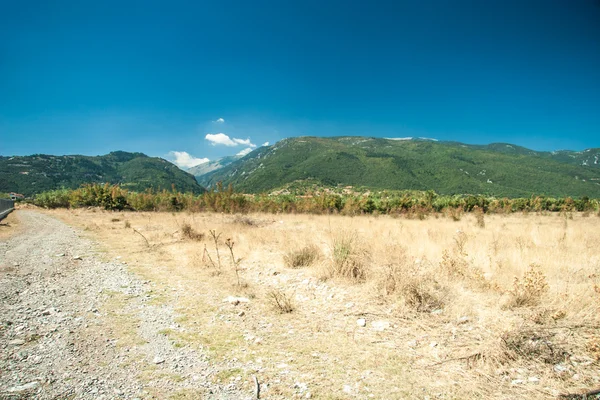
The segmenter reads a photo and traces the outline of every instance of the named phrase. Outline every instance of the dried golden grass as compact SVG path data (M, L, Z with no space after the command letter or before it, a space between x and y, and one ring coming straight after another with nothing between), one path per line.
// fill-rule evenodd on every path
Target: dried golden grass
M235 337L236 332L258 331L267 344L256 351L281 363L293 356L296 370L315 382L319 381L314 350L336 359L359 376L366 368L374 372L363 380L377 398L409 398L416 392L435 398L441 387L448 398L545 398L559 392L569 392L600 379L597 369L583 362L571 368L580 378L579 382L554 372L554 365L570 359L598 359L600 340L592 327L600 324L600 261L597 219L578 215L486 215L483 228L473 215L425 220L385 217L361 217L282 215L269 224L247 224L219 214L194 214L194 228L199 232L216 231L235 241L235 254L243 257L239 271L257 294L246 314L255 316L246 322L219 315L222 299L234 289L235 269L224 267L222 275L214 276L194 263L204 250L192 241L178 241L169 235L178 229L172 216L165 213L122 213L118 216L158 245L148 251L131 230L110 230L112 213L77 212L67 217L82 224L96 224L93 234L153 279L187 289L177 300L190 305L185 314L206 329L215 328L210 345L229 357L249 354L246 347L219 339L222 330ZM293 315L265 313L262 307L271 308L269 290L274 286L289 289L297 290L298 306ZM346 326L355 326L354 311L370 312L397 323L397 328L377 332L377 337L369 336L369 326L350 335ZM282 270L286 255L301 249L303 244L313 244L322 256L308 268ZM347 382L347 371L332 371L320 394L343 396L339 389ZM516 369L544 379L537 387L511 385L511 379L518 379ZM324 265L328 277L343 278L304 287L299 282L312 279ZM294 397L288 377L280 377L282 396ZM272 221L272 215L252 215L252 221ZM390 381L401 382L391 395ZM212 257L217 261L212 242L208 243ZM423 344L408 348L406 344L415 341ZM348 301L354 304L352 311L345 308ZM220 326L221 319L234 322ZM470 368L477 359L477 372ZM363 356L370 353L377 362ZM143 265L165 267L151 269Z
M313 245L309 245L303 247L299 249L291 249L286 252L284 256L284 260L285 264L288 268L296 268L309 267L318 259L320 255L320 251L317 246Z

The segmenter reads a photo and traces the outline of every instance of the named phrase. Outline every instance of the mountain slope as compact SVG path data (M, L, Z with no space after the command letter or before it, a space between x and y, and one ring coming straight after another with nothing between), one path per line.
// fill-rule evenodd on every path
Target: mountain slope
M89 156L71 155L63 156L41 155L6 157L0 156L0 192L7 192L12 191L21 193L27 196L49 190L61 188L76 188L85 183L104 183L119 184L123 187L135 191L142 191L149 188L170 190L173 184L178 191L200 193L204 191L192 175L181 170L169 162L161 158L149 157L141 153L132 153L118 151L102 156Z
M235 161L236 161L243 157L243 156L237 155L224 157L201 164L190 168L186 171L193 175L197 178L228 165Z
M220 180L226 185L230 183L239 191L253 193L269 191L299 180L311 179L328 186L349 185L379 190L388 189L434 190L441 194L481 194L512 197L529 196L533 194L553 196L579 196L600 197L600 168L595 162L600 154L600 149L590 149L584 152L538 152L509 144L469 145L453 142L438 142L426 140L396 140L362 137L301 137L283 140L272 146L259 148L240 160L200 177L199 182L206 186L213 186Z

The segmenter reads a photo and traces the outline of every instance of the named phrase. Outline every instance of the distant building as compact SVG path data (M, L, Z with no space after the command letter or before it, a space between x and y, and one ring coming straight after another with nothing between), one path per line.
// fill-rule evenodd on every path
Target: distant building
M22 194L20 194L12 192L8 194L13 201L20 199L24 199L26 197Z

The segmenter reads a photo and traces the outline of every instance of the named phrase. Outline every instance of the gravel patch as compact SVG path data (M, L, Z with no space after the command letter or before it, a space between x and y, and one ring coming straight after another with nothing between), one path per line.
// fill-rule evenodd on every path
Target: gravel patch
M19 210L18 216L24 228L20 234L0 242L0 399L134 399L159 398L180 392L211 399L252 399L252 394L235 384L216 384L210 378L219 368L212 364L203 350L175 344L166 333L181 330L172 306L153 301L152 282L142 280L128 270L126 265L118 260L104 262L99 259L95 243L80 236L81 232L49 216L29 210Z

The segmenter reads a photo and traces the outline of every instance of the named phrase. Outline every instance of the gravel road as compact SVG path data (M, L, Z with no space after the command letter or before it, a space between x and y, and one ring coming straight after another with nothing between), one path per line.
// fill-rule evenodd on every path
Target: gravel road
M109 262L101 261L95 243L80 236L82 232L44 214L29 210L19 210L17 215L23 228L18 235L0 242L0 399L135 399L166 398L176 394L185 398L234 399L252 398L252 394L233 383L220 385L210 378L217 369L202 351L185 346L177 348L162 331L179 329L172 306L153 301L152 282L143 281L130 272L125 264L116 259Z

